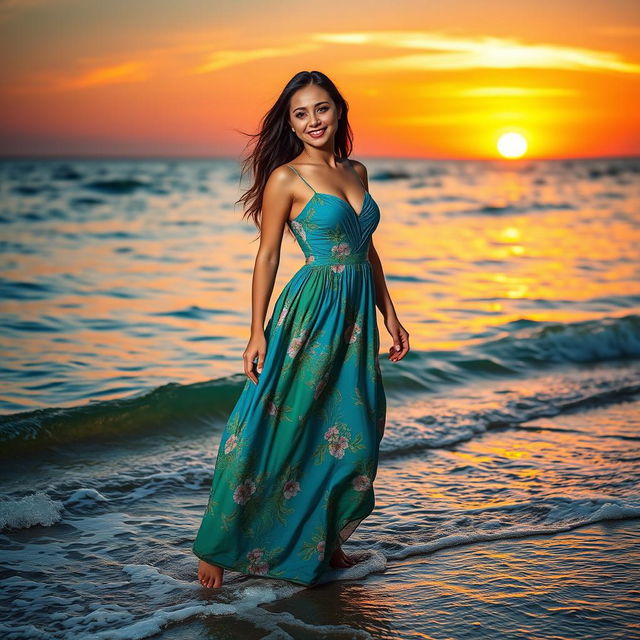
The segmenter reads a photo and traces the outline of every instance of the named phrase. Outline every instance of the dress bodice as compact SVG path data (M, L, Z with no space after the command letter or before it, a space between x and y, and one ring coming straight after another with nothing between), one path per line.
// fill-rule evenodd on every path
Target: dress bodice
M305 256L305 264L317 266L326 265L341 265L368 262L368 253L371 237L380 220L380 211L377 204L362 182L364 191L364 198L361 211L357 213L352 205L342 198L335 195L316 191L300 174L293 166L287 164L309 187L314 193L298 215L288 223Z

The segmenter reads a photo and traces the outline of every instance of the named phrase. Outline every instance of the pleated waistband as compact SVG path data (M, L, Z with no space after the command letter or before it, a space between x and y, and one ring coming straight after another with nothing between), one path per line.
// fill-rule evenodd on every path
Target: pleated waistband
M310 256L305 260L304 266L330 266L334 267L357 264L370 264L370 261L366 255L354 255L352 256L344 256L339 259L332 257Z

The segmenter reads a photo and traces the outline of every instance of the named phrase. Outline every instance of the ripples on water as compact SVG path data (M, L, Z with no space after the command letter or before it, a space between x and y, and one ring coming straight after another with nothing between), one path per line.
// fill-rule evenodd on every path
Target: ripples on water
M194 581L195 561L189 549L206 500L219 433L244 381L241 358L250 326L250 286L257 232L232 205L239 195L237 165L226 161L21 161L0 163L2 268L3 384L0 424L4 475L0 514L4 604L11 602L12 626L0 626L5 638L142 638L184 619L184 637L219 637L231 623L248 638L289 630L291 637L424 637L627 638L633 633L632 602L638 600L638 561L631 552L639 531L640 283L638 276L640 160L497 163L365 160L382 219L374 238L400 318L411 334L412 352L398 365L380 358L390 407L376 484L377 508L346 545L363 559L339 581L312 590L227 573L228 589L209 595ZM285 235L278 278L271 301L304 260L292 238ZM380 321L383 357L391 342Z

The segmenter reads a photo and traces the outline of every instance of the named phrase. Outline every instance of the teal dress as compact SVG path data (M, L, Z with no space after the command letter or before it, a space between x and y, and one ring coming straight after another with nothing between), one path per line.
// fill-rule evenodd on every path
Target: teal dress
M377 470L380 442L385 428L386 402L378 356L380 341L377 325L373 271L368 255L371 237L380 220L380 209L366 189L360 213L339 196L316 192L292 166L288 165L314 192L298 216L288 223L305 256L305 262L294 274L279 294L264 332L267 345L263 369L256 384L248 379L222 433L208 503L192 549L195 555L209 563L249 575L272 577L311 587L328 568L332 553L374 509L374 480Z

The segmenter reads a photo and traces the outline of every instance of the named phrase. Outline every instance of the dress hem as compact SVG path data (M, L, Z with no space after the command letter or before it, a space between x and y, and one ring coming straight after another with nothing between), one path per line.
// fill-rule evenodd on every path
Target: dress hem
M260 578L268 578L290 582L307 587L313 587L319 584L318 580L311 582L305 582L298 580L281 576L274 575L268 572L263 574L250 573L239 569L231 565L217 561L210 562L208 559L200 555L192 548L192 551L194 555L205 562L248 576ZM357 528L353 530L348 537L342 540L339 532L351 522L358 520L358 525L373 512L373 507L361 516L351 517L338 529L338 538L340 546L345 543L355 532ZM320 575L321 576L329 570L344 569L349 567L333 567L328 563L324 570Z
M193 550L194 555L209 564L213 564L219 567L234 571L242 575L259 578L267 578L291 582L307 587L314 587L318 582L309 583L289 578L274 575L268 572L261 574L251 573L243 571L229 564L223 563L217 560L215 562L211 562L207 559L199 555Z

